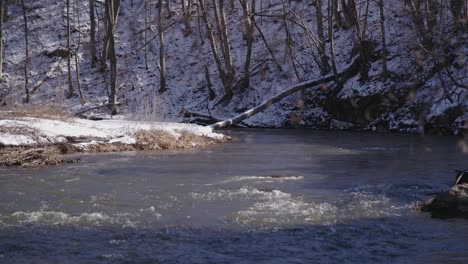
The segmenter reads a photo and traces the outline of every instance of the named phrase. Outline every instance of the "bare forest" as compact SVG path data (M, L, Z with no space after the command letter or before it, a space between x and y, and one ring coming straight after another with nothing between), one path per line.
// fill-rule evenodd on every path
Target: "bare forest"
M0 0L0 103L2 108L8 109L31 105L57 104L76 116L94 119L111 118L116 114L139 120L192 122L202 124L213 124L220 121L214 127L233 125L252 127L309 127L327 129L355 129L453 134L466 130L468 119L467 18L468 0L395 0L116 0L57 1L39 0Z

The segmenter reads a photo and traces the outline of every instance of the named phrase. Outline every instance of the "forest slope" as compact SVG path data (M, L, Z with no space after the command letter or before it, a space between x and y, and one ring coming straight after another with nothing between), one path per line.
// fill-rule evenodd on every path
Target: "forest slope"
M265 127L357 128L372 130L447 133L459 133L468 127L467 56L466 1L407 0L387 1L320 1L242 0L238 1L172 0L169 5L164 1L122 0L115 29L115 47L117 63L117 96L118 112L134 119L164 121L203 121L205 116L217 120L228 118L258 105L265 100L300 82L316 79L341 71L357 56L362 62L359 71L352 75L338 76L316 88L293 94L243 122L244 126ZM105 3L121 1L72 1L68 17L65 1L24 0L25 17L20 1L5 1L3 33L3 80L0 84L0 100L4 107L20 106L25 100L25 62L28 62L28 89L31 94L30 104L56 103L84 116L107 113L111 81L108 67L102 71L99 61L92 67L92 47L96 46L98 61L102 53L105 34ZM68 96L67 65L67 17L71 23L70 74L77 95L78 80L84 96ZM91 41L90 2L95 6L96 44ZM24 25L28 21L29 57L26 61ZM165 79L162 83L163 68Z

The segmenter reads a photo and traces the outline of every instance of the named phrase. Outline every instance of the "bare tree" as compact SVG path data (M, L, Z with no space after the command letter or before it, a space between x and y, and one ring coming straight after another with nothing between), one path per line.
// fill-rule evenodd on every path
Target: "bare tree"
M245 61L244 66L244 71L241 84L240 85L241 89L245 89L249 87L250 83L250 68L254 38L254 32L255 28L253 20L253 17L255 13L255 8L256 2L255 0L251 0L251 4L249 8L248 0L239 0L240 3L243 9L244 16L244 20L246 35L246 43L247 49ZM230 3L234 4L233 1Z
M106 35L109 42L108 45L108 54L110 62L110 86L111 90L109 98L109 105L112 115L118 114L116 104L117 106L117 59L115 49L115 37L114 37L118 14L120 7L120 0L105 0L106 22Z
M28 103L30 102L30 98L29 83L28 74L29 68L28 70L29 62L29 43L28 34L27 13L26 7L24 1L25 0L21 0L21 3L23 15L24 26L25 46L25 63L24 68L25 88L25 93L26 95L25 102Z
M320 59L320 68L322 75L329 73L330 69L328 64L328 60L326 54L324 31L323 22L322 4L322 0L316 0L316 4L315 9L316 7L317 25L317 32L319 43L319 49L318 47Z
M163 93L167 89L166 84L166 75L165 54L164 38L163 17L163 7L162 5L163 1L161 0L157 0L159 1L158 8L158 23L157 28L158 26L159 40L159 47L160 69L160 84L159 93ZM170 12L170 8L168 8L169 10Z
M278 60L275 55L273 50L269 44L266 38L261 29L256 22L254 15L252 18L252 22L257 30L268 51L270 55L272 58L273 62L278 70L281 72L285 72L284 71L278 61Z
M187 2L187 6L185 3L186 0L181 0L181 6L184 24L184 29L186 37L192 33L191 25L190 27L190 22L191 12L190 14L192 4L192 0L188 0Z
M331 8L332 12L332 16L329 17L334 17L335 21L337 26L343 28L344 26L343 19L341 16L341 15L338 10L339 4L338 5L338 0L333 0L330 2L329 0L329 8Z
M288 20L289 12L289 8L286 7L286 4L284 0L282 0L282 15L283 25L285 29L285 36L286 34L285 43L285 52L283 61L286 61L287 56L289 55L289 58L293 67L294 72L297 79L299 81L301 80L296 64L294 60L294 56L292 48L293 44L293 39L290 32Z
M223 84L224 89L225 93L223 97L219 100L217 104L230 100L233 96L232 85L234 77L232 72L230 72L229 62L229 58L224 58L225 62L225 65L223 65L219 52L217 43L209 18L208 10L208 6L206 0L198 0L199 6L203 20L205 24L206 33L218 71ZM216 3L216 0L213 0L213 3ZM217 13L216 8L215 9L215 13ZM219 27L221 25L217 23Z
M357 22L358 16L357 18L355 14L356 12L356 5L354 0L341 0L342 10L343 8L344 20L344 26L342 26L346 29L353 27L358 21Z
M171 0L166 0L166 9L168 14L166 15L169 17L171 17L172 13L171 8ZM160 7L162 8L162 1Z
M350 17L346 19L354 22L353 23L356 27L356 31L358 39L358 43L357 43L360 56L360 64L361 62L360 71L360 82L363 83L369 80L370 61L370 54L372 54L374 49L372 41L368 40L366 34L367 20L364 21L364 26L361 26L360 17L358 13L356 5L354 0L350 0L346 7L348 12L352 12L354 18ZM366 18L369 11L369 5L371 1L367 0L365 12ZM350 14L347 15L350 16Z
M86 98L85 98L81 88L81 83L80 66L78 57L78 53L81 45L81 34L78 30L78 39L75 51L74 50L75 58L75 65L76 77L77 87L81 101L84 105L86 102ZM78 0L74 0L74 6L76 21L75 27L79 28L80 22L80 15L79 11Z
M144 11L145 12L144 19L144 43L145 41L144 50L145 68L147 70L149 69L148 64L148 51L147 47L148 43L148 13L150 12L149 9L149 1L147 0L145 0L145 4Z
M3 79L3 29L4 11L4 1L6 0L0 0L0 81L4 80Z
M216 24L218 32L218 36L220 40L220 44L224 59L226 68L227 76L227 80L232 83L235 77L235 72L231 53L231 49L229 41L225 11L225 7L224 0L213 0L213 5Z
M336 64L335 59L334 46L333 25L333 17L337 14L333 11L336 9L337 0L328 0L328 6L331 7L329 6L333 7L329 9L328 16L328 35L330 46L330 57L335 84L339 87L341 87L341 85L338 76Z
M91 66L94 68L96 65L97 60L96 43L96 29L95 12L94 1L96 0L89 0L89 5L90 25L90 36L91 56Z
M419 35L421 44L426 51L431 51L433 44L432 33L435 27L437 14L439 12L438 5L436 0L408 0L409 15L413 22L418 35Z
M384 6L384 2L383 0L379 0L380 23L381 35L381 39L383 52L382 57L382 77L385 81L386 80L388 76L387 60L388 50L387 52L386 38L385 23Z
M71 37L70 16L70 0L66 0L67 24L67 64L68 84L68 88L69 92L68 97L72 97L75 94L73 85L72 81L71 64L71 58L72 54L71 49Z
M106 61L107 61L109 54L109 50L110 40L111 36L108 35L109 31L107 30L110 26L106 24L109 22L106 18L104 25L106 29L102 48L101 59L101 70L105 70L107 67ZM112 6L113 10L110 10L110 12L113 16L111 20L113 21L114 28L117 22L118 15L120 8L120 2L122 1L118 0L120 1L113 1ZM106 17L109 12L106 11Z

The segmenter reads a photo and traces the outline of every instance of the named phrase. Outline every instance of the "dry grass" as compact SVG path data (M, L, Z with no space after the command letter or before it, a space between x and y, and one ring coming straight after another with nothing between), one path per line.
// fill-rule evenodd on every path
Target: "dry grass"
M134 146L137 150L152 150L171 149L176 147L177 138L170 134L164 131L158 130L140 130L133 134L136 138L137 142Z
M53 146L47 146L49 147L37 148L11 147L5 148L0 148L0 166L21 166L25 167L36 166L52 165L56 165L63 162L63 160L59 158L59 152L57 148Z
M127 144L115 143L111 144L105 143L91 145L87 147L86 152L109 152L132 151L148 151L174 149L185 149L189 148L202 147L213 144L224 142L221 140L216 140L208 137L198 136L188 132L182 132L182 135L178 138L167 132L155 129L153 130L140 130L134 133L136 140L136 144Z
M134 151L135 149L132 145L117 143L109 144L111 143L100 143L99 144L95 144L88 146L85 150L81 149L80 150L81 152L85 151L86 152L115 152L130 151Z
M218 140L202 136L198 136L188 132L182 132L181 136L177 138L169 133L161 130L141 130L134 133L137 142L134 144L108 143L104 143L89 145L85 150L69 143L62 143L53 145L45 146L15 147L0 147L0 166L24 166L22 167L55 165L66 162L60 158L60 154L70 154L78 152L110 152L133 151L145 151L175 149L185 149L189 148L202 147L213 144L222 142L225 140Z
M169 133L164 131L158 130L140 130L134 133L138 143L134 144L136 150L148 150L181 149L191 148L198 147L202 147L213 144L222 142L222 141L202 136L198 136L193 134L189 132L183 131L178 139Z
M68 121L74 117L71 114L66 112L63 108L57 105L51 104L45 105L17 105L9 107L4 107L0 109L0 119L19 119L27 117L50 119Z

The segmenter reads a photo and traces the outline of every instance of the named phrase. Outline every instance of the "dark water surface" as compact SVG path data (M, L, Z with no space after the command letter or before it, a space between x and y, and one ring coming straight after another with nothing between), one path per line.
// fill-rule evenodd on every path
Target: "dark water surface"
M468 220L438 220L414 210L414 205L429 198L435 192L450 185L454 181L453 169L467 167L468 156L457 149L457 137L424 137L407 135L289 130L238 130L225 132L234 137L234 141L200 150L85 155L79 163L46 168L25 169L17 168L0 168L0 263L136 262L159 263L464 263L468 263Z

